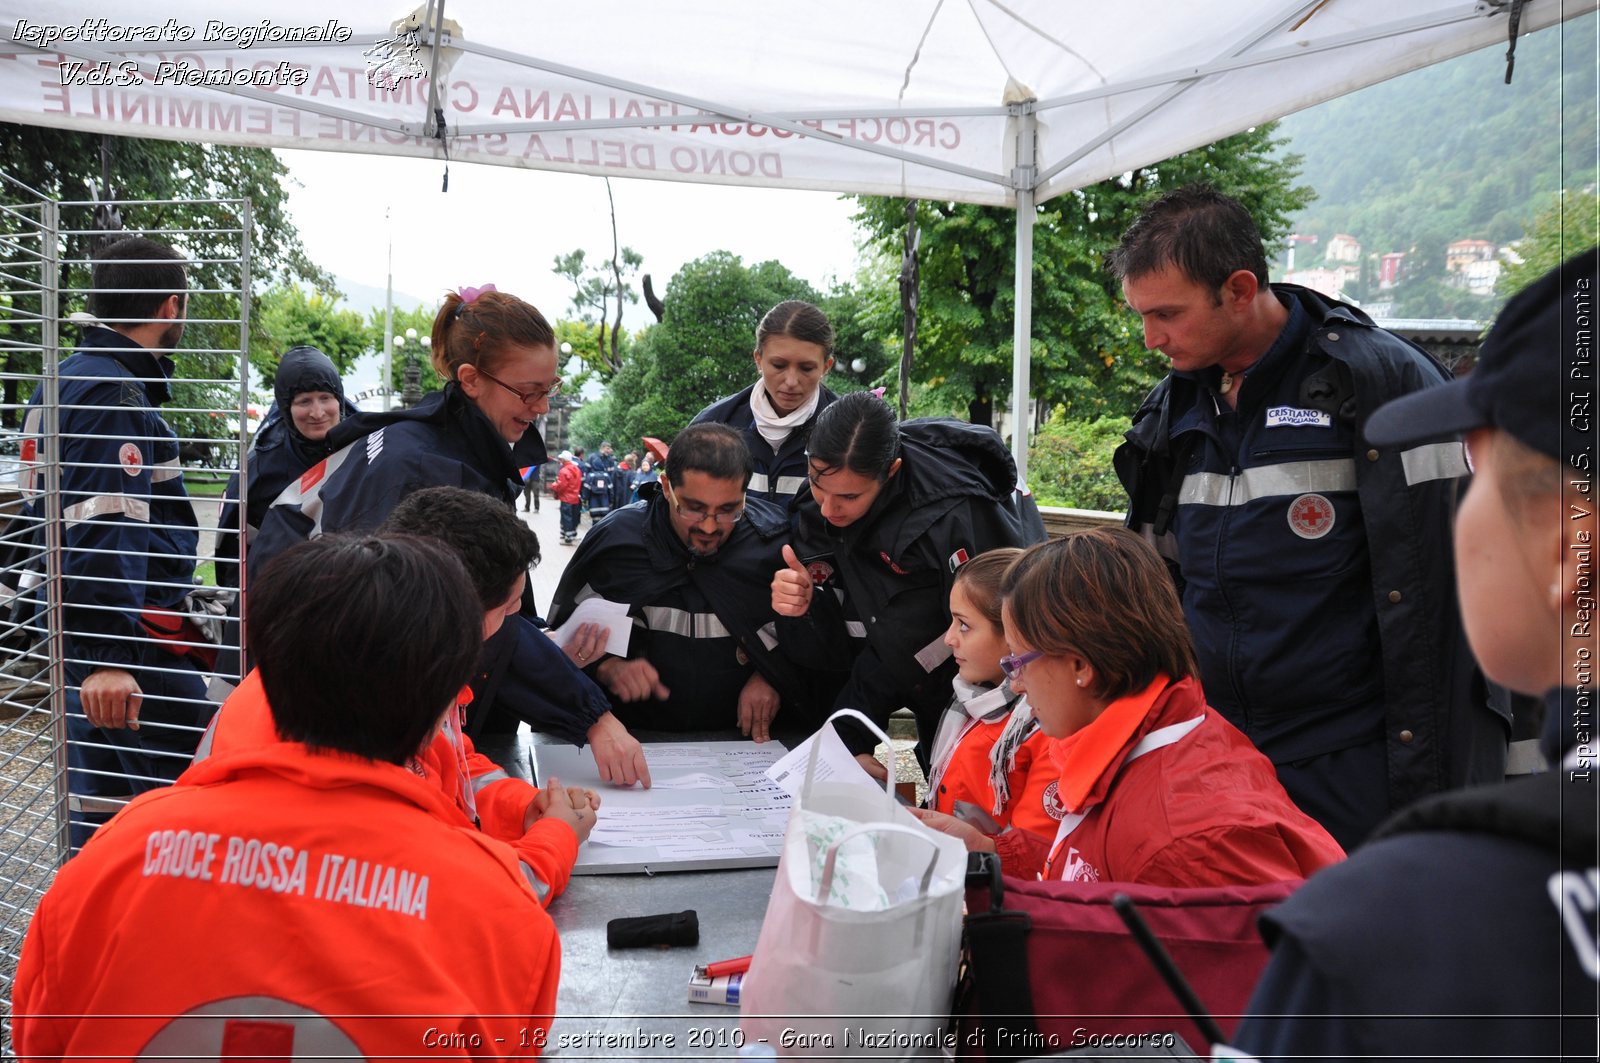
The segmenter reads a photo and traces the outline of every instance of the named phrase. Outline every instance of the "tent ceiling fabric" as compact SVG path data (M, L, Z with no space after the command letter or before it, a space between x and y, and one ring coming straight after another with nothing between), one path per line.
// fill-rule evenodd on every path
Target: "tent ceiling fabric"
M1017 187L1033 187L1038 202L1415 68L1506 40L1509 0L1239 0L1223 5L1160 0L784 0L559 3L449 0L442 14L448 34L437 79L450 159L619 176L817 189L1015 205ZM408 39L391 27L410 16L412 27L429 21L427 9L370 0L232 5L173 0L144 14L121 2L0 0L0 22L10 43L0 53L0 120L158 138L443 158L446 145L429 135L429 31ZM1520 17L1524 34L1594 10L1600 0L1529 0ZM1034 171L1015 168L1019 114L1032 108L1037 150ZM192 79L251 77L273 78L272 85L197 86ZM319 30L343 40L284 40ZM393 92L374 86L388 73Z

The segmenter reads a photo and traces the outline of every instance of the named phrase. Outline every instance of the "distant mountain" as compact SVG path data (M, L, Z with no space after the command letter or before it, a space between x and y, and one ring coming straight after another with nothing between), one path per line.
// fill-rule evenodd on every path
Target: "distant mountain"
M382 310L386 301L385 289L362 284L337 275L333 278L338 289L344 297L345 306L367 317L372 310ZM396 290L393 297L396 309L414 310L425 305L425 300Z
M1279 132L1289 140L1286 150L1304 156L1301 179L1319 194L1295 221L1295 232L1319 235L1321 249L1336 232L1356 236L1364 254L1407 250L1420 243L1443 245L1459 239L1481 239L1499 245L1521 238L1524 225L1563 188L1590 189L1596 182L1596 16L1592 14L1518 40L1512 85L1505 85L1505 43L1393 79L1284 118ZM1320 255L1303 244L1296 253L1297 267Z

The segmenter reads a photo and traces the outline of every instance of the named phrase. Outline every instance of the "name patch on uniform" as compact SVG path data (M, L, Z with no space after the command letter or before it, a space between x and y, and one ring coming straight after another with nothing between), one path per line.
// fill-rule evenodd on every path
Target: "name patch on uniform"
M1285 406L1267 408L1266 427L1303 426L1331 427L1331 414L1320 410Z
M888 566L890 570L899 575L907 575L906 571L895 562L886 551L880 551L880 559Z

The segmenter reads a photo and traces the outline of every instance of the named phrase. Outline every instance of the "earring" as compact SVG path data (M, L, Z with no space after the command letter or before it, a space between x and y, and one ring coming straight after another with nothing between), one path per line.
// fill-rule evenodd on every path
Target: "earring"
M1084 679L1080 676L1076 681L1076 685L1080 687L1084 687Z

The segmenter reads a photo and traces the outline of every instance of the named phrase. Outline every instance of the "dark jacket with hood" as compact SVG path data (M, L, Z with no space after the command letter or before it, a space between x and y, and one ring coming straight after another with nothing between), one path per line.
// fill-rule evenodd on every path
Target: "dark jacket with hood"
M322 391L338 398L342 421L361 412L345 395L339 371L327 355L312 346L297 346L284 353L275 376L275 400L255 434L246 462L245 536L248 549L268 508L284 487L334 451L328 436L314 442L295 428L291 411L295 397L305 392ZM218 525L219 533L214 554L218 585L237 587L240 478L236 473L229 481Z
M822 518L807 481L794 501L795 550L817 584L808 617L811 638L803 640L785 634L784 644L807 666L825 666L853 653L852 672L834 702L835 708L856 708L881 725L896 708L910 707L916 715L924 758L940 716L952 696L952 680L958 669L942 637L949 623L949 592L959 564L988 550L1036 541L1017 508L1015 462L993 429L953 420L929 418L905 421L899 426L902 464L897 474L889 478L865 515L847 527L837 528ZM859 730L840 728L854 752L868 751L875 742Z
M808 473L806 451L810 433L818 416L839 397L824 385L819 384L817 405L811 417L791 431L776 451L759 432L750 403L755 387L761 386L759 381L740 392L718 400L700 411L690 424L712 422L725 424L741 432L755 467L747 492L781 505L789 505L806 481Z
M1445 788L1497 778L1503 772L1505 724L1490 711L1461 627L1455 598L1451 548L1457 477L1467 472L1459 444L1443 443L1390 452L1368 447L1359 433L1368 415L1394 397L1445 382L1448 374L1421 350L1376 326L1363 312L1303 287L1278 284L1272 290L1294 305L1304 336L1293 346L1271 351L1252 367L1236 413L1229 415L1213 396L1217 372L1171 373L1147 396L1113 461L1131 500L1128 525L1149 537L1172 569L1192 632L1208 700L1279 765L1382 739L1387 747L1387 773L1362 784L1391 809Z
M1593 698L1593 687L1550 692L1543 746L1554 770L1431 797L1400 812L1345 862L1319 872L1282 905L1263 916L1261 930L1274 953L1231 1044L1262 1059L1315 1056L1350 1059L1472 1058L1477 1059L1596 1059L1600 990L1600 814L1591 725Z
M452 382L411 409L361 414L337 426L327 439L336 451L283 491L269 507L250 557L250 576L255 580L271 558L295 543L326 532L371 532L411 492L429 486L455 486L486 493L512 506L521 489L520 468L548 461L542 438L531 430L510 447L484 414ZM515 728L514 716L540 731L581 743L586 730L609 708L605 694L576 669L554 643L534 626L536 615L531 593L525 593L520 622L508 622L485 646L480 672L473 681L472 736Z

